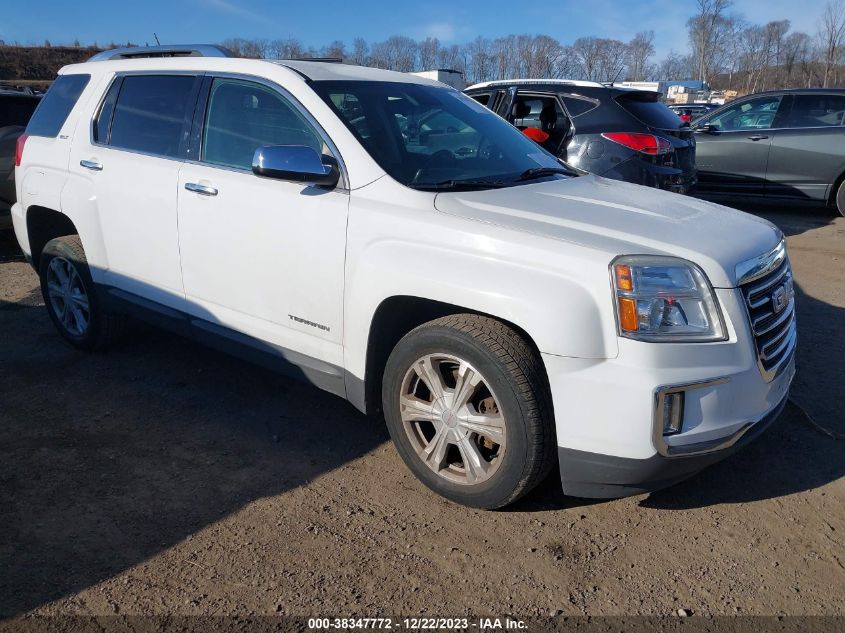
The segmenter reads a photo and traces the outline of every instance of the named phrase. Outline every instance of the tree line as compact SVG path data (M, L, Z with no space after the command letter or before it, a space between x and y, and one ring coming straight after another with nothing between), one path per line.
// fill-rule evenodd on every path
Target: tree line
M759 25L732 11L732 0L696 0L696 13L687 20L688 49L683 52L671 51L661 60L655 60L654 31L639 31L628 41L590 36L581 37L570 43L564 43L549 35L509 35L497 38L478 37L462 45L441 43L437 38L414 39L398 35L373 43L357 37L348 47L344 41L334 41L323 47L306 46L296 38L275 40L232 38L221 43L241 56L261 58L294 58L317 57L343 58L359 64L406 72L443 68L462 71L468 83L519 77L570 78L603 82L696 79L709 83L714 89L732 89L744 92L790 87L831 86L845 84L845 0L830 0L818 19L816 32L808 33L792 29L789 20L776 20Z
M348 43L337 40L320 47L308 46L296 38L268 39L230 38L221 43L239 56L257 58L340 58L354 63L405 72L443 68L461 71L468 83L519 77L569 78L604 82L696 79L709 83L713 89L732 89L744 93L787 87L833 86L845 84L845 0L830 0L819 17L815 33L792 30L789 20L776 20L759 25L732 11L732 0L696 0L695 13L687 20L688 50L670 52L662 59L656 60L653 30L638 31L627 41L591 36L583 36L567 44L549 35L511 35L495 38L478 37L464 44L446 44L433 37L418 40L398 34L373 43L359 37ZM5 54L0 41L0 79L43 79L31 75L46 71L43 61L50 59L50 43L46 41L41 54L31 53L29 62L14 62L14 55ZM81 47L77 41L74 47L62 47L62 60ZM95 45L87 50L100 49Z

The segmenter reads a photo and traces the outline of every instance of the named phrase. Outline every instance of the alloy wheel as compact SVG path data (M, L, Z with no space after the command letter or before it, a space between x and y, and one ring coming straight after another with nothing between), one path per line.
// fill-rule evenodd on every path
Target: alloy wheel
M403 426L413 448L422 462L439 476L454 483L465 485L476 485L490 478L500 466L506 447L506 421L501 411L498 400L485 377L466 360L447 354L429 354L416 360L407 371L402 382L399 404Z
M73 264L68 260L62 257L55 257L50 260L47 273L47 292L51 309L64 329L73 336L80 337L84 335L90 324L90 302L81 278Z

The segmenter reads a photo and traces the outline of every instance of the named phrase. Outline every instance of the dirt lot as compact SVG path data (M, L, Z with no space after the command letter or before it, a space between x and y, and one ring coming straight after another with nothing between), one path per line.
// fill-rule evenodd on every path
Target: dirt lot
M746 451L667 491L617 501L592 503L563 498L555 476L509 511L485 513L453 505L432 495L407 472L390 444L382 420L365 418L342 400L155 330L143 330L110 353L89 355L73 351L55 334L42 305L35 275L6 239L0 248L0 614L163 614L428 615L673 614L681 607L697 614L845 614L845 443L824 433L791 403L778 424ZM764 212L787 232L799 289L800 354L793 396L819 426L845 435L842 398L845 358L845 221L820 212Z

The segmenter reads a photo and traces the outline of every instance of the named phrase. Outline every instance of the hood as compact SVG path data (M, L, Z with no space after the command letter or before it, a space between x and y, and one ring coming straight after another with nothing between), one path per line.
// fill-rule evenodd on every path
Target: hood
M696 263L705 271L714 287L736 287L736 264L772 250L782 238L780 230L772 224L749 214L697 199L655 189L589 175L580 177L484 191L438 193L434 205L440 212L524 232L543 236L606 252L610 259L618 255L655 254L676 256Z

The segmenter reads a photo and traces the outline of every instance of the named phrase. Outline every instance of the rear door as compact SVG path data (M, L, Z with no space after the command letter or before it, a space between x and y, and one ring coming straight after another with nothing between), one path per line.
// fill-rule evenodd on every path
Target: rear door
M845 170L845 93L833 94L820 92L808 94L795 94L788 114L783 117L783 128L773 131L767 174L767 195L782 197L827 201L832 185Z
M79 178L89 180L95 196L106 259L104 271L94 271L96 281L177 309L184 309L184 294L181 275L177 226L177 189L179 170L185 158L190 127L201 77L193 74L129 74L116 76L98 109L91 131L78 133L71 151L69 170Z
M764 195L766 188L766 176L773 129L782 115L784 95L766 95L738 101L723 109L698 121L696 127L696 160L699 180L698 187L701 192ZM712 127L711 131L702 131L702 126L709 123Z

